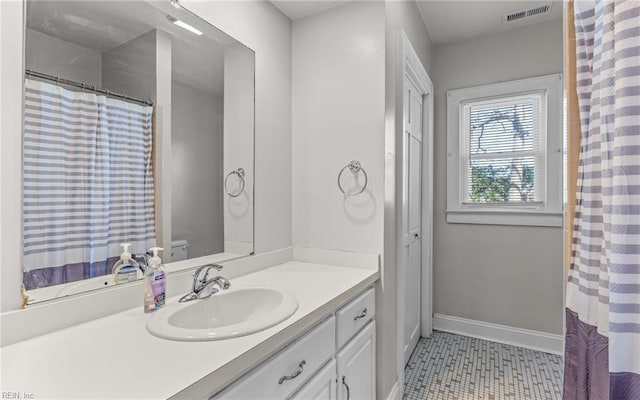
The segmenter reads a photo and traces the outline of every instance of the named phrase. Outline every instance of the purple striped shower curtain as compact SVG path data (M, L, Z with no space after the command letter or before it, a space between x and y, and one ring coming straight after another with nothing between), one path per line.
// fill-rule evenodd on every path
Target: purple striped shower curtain
M23 163L23 240L24 262L23 283L28 290L109 274L121 251L119 244L123 242L131 243L131 253L143 253L150 247L155 246L154 195L152 156L152 107L130 103L101 95L68 90L53 84L27 79L25 83Z
M577 61L577 87L582 131L575 221L573 228L572 257L567 288L564 400L640 400L640 0L620 1L575 1L575 18Z

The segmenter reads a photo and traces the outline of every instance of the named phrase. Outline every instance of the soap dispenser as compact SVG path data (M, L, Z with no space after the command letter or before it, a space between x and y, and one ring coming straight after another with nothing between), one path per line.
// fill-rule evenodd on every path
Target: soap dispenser
M123 251L121 255L119 260L115 263L112 270L114 282L118 284L134 281L138 278L139 268L139 264L133 259L131 254L129 251L130 243L122 243Z
M153 255L151 258L148 266L144 272L144 295L144 312L147 313L154 311L164 306L166 294L166 272L158 253L164 248L154 247L150 249Z

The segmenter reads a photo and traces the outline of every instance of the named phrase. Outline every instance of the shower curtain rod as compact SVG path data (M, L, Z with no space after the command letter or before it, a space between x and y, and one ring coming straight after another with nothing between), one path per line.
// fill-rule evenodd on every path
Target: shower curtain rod
M128 100L140 104L152 106L153 102L150 100L141 99L110 91L106 89L97 88L93 85L89 85L69 80L39 72L28 69L24 71L27 76L31 76L55 82L58 84L63 84L76 87L85 90L125 100Z

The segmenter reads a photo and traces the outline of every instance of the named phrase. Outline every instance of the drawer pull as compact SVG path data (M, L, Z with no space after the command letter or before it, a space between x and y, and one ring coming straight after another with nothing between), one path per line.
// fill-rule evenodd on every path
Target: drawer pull
M303 372L305 363L307 361L303 360L299 363L297 370L292 374L288 376L284 376L279 379L278 383L281 385L285 381L294 379L300 375Z
M345 387L347 392L347 396L346 400L349 400L350 398L350 389L347 383L346 382L346 378L344 375L342 378L342 383Z
M356 320L366 317L368 311L367 308L364 308L362 312L358 315L354 317L354 321L358 321Z

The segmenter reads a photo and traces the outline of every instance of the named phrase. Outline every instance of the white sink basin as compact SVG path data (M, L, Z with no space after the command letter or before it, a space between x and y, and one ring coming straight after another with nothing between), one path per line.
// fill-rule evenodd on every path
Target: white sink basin
M259 287L232 288L218 293L206 299L199 299L184 303L171 304L153 314L147 321L147 329L151 334L166 339L182 341L205 341L226 339L250 334L264 330L281 322L293 315L298 307L297 299L288 292L270 288Z

